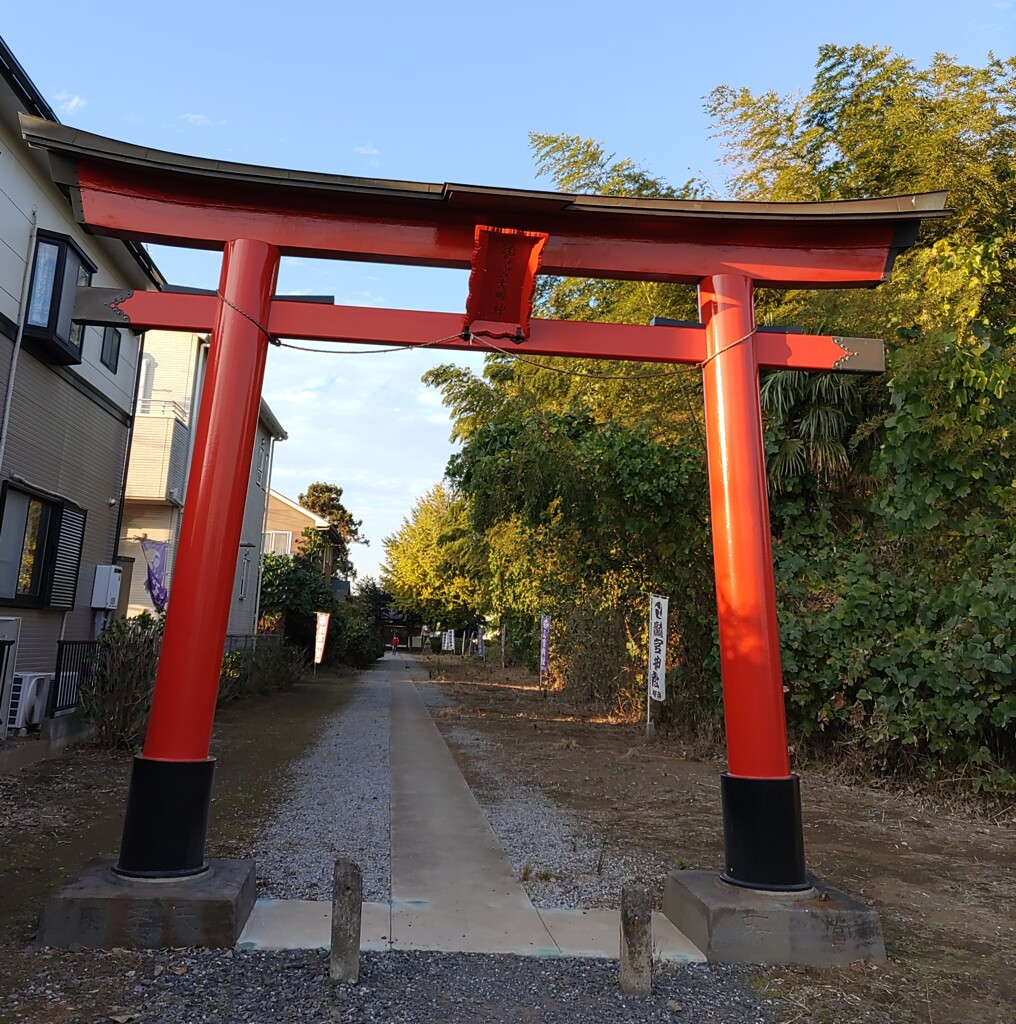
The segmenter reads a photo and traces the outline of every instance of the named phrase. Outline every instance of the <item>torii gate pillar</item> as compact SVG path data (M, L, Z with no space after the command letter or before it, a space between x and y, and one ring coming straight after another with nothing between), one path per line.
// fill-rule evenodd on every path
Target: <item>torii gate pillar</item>
M721 779L725 850L724 879L737 885L772 890L802 890L811 886L806 877L798 777L790 773L769 520L757 358L755 353L752 281L740 275L716 275L703 280L699 287L700 316L706 328L707 352L703 374L711 517L728 765Z
M134 760L117 873L134 877L178 877L202 873L214 766L209 750L238 547L240 540L268 346L265 328L277 276L280 250L265 242L242 239L225 244L216 314L195 441L178 557L143 754Z

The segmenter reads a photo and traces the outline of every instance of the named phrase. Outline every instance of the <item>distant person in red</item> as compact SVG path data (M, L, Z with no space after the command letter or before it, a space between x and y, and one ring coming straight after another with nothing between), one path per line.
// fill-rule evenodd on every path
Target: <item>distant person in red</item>
M397 653L399 645L399 638L397 634L392 636L391 645L391 649L393 653Z

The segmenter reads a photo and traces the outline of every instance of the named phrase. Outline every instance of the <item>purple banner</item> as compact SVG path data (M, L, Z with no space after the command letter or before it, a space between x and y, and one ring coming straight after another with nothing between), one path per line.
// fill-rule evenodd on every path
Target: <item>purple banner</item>
M140 543L144 557L148 565L147 576L144 586L150 595L154 606L158 613L164 612L168 601L168 591L165 585L165 575L168 550L168 542L143 539Z

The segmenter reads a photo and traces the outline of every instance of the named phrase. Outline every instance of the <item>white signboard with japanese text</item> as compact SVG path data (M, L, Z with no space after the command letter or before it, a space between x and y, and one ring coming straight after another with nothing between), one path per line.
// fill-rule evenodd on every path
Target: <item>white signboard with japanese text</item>
M549 650L551 617L548 615L541 615L540 671L541 675L545 673L549 670Z
M667 623L669 598L650 594L650 604L648 666L649 695L654 701L663 702L666 696Z

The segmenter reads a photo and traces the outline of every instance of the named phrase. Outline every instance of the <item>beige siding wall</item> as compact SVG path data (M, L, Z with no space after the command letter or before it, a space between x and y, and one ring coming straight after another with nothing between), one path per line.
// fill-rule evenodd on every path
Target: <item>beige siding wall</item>
M126 494L128 499L170 501L182 504L184 497L185 477L190 440L188 428L174 415L137 415L135 423L135 436L132 444Z
M145 337L145 355L147 366L145 373L145 385L142 400L154 403L169 401L177 403L189 412L194 390L196 370L201 337L195 334L163 331L148 331Z
M92 638L96 620L90 604L96 564L111 564L116 550L114 537L127 433L126 424L88 395L82 393L48 366L23 353L18 363L3 474L17 477L38 488L77 503L88 512L75 609L67 613L23 608L4 611L22 618L17 668L21 670L49 671L55 667L56 641L61 637L71 640Z
M304 530L315 525L314 517L308 513L293 509L270 494L268 506L267 531L287 531L293 533L294 551L299 550L301 546L301 536Z
M129 609L131 614L153 607L144 585L147 569L139 541L140 535L169 542L167 584L172 598L172 572L184 509L175 507L174 502L185 499L193 427L202 371L203 336L153 330L145 335L145 364L127 490L129 501L122 536L121 552L137 559ZM268 480L267 467L262 482L257 481L258 453L263 438L270 451L271 439L267 429L259 422L251 464L240 547L235 568L227 631L232 634L249 634L254 631L260 570L262 532ZM244 571L247 576L243 599L239 595Z

